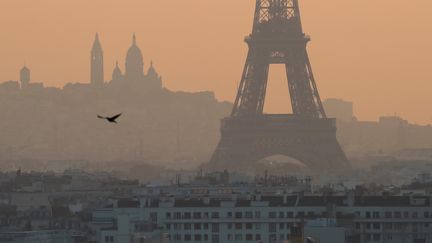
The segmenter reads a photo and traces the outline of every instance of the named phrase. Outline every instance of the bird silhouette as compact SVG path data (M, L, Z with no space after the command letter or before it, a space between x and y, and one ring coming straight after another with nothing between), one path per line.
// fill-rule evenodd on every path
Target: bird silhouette
M104 119L108 121L110 123L117 123L117 121L116 120L123 114L121 113L112 117L105 117L98 115L96 116L100 119Z

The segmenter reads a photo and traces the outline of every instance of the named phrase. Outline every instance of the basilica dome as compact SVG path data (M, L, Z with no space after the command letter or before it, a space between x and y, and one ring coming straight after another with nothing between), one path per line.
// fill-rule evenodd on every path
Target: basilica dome
M132 80L136 80L141 79L144 77L144 73L143 69L144 65L142 53L139 47L138 46L137 47L135 33L133 36L133 42L127 53L126 60L126 65L125 75L127 79Z

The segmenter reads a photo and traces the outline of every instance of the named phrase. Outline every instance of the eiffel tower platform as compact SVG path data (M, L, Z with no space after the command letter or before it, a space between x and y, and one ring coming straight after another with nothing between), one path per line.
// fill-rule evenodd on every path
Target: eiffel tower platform
M243 168L252 166L259 160L275 155L284 155L295 159L301 162L314 171L349 168L348 160L343 152L336 139L336 120L329 118L304 118L290 114L273 114L250 117L229 117L222 120L221 127L221 140L209 164L209 168L213 170L229 169L232 170L240 170Z

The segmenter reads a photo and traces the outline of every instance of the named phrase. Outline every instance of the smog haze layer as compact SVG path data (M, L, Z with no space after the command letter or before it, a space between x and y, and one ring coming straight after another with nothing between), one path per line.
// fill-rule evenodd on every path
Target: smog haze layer
M89 53L95 32L99 32L105 55L105 79L109 81L116 59L124 66L124 54L130 45L132 33L136 32L138 42L143 52L146 68L152 59L163 76L165 87L174 90L214 90L218 99L233 101L248 48L243 41L244 36L250 34L254 7L254 0L228 0L208 1L196 0L174 1L126 0L83 0L65 1L43 0L1 0L0 28L2 33L0 81L17 80L19 68L25 63L32 69L32 79L53 86L62 86L69 82L89 82ZM429 109L432 98L430 94L432 77L430 70L432 62L432 35L430 27L432 23L432 1L424 0L403 1L399 0L362 1L342 0L323 1L315 0L301 0L301 7L304 31L313 38L308 48L321 96L341 98L355 102L355 114L361 119L376 119L381 115L399 115L416 123L431 123L432 119ZM276 66L271 68L266 112L289 112L289 101L283 68Z

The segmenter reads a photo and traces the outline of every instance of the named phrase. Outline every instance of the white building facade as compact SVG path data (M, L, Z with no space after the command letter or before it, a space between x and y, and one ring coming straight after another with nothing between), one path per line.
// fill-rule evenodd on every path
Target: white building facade
M293 229L298 226L304 226L305 236L311 236L319 242L326 243L328 239L332 237L338 242L369 243L367 242L415 243L432 242L432 199L425 196L414 197L404 196L368 196L278 195L271 195L249 194L251 195L213 196L207 196L169 197L165 196L135 199L119 200L109 207L96 211L93 215L93 221L95 225L109 225L121 215L128 214L134 221L146 220L161 228L167 235L171 242L209 242L213 243L232 242L261 242L265 243L278 242L286 242L293 238ZM334 222L322 226L310 223L318 221ZM333 232L333 236L329 236L329 232Z

